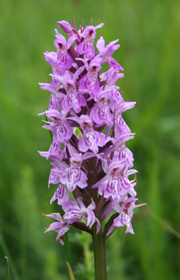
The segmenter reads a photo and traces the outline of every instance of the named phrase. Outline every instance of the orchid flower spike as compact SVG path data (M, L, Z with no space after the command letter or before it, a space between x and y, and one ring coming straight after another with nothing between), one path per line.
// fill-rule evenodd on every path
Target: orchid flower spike
M77 29L73 20L73 25L63 20L57 22L65 34L61 34L55 29L54 51L44 53L45 59L52 68L51 83L40 83L41 89L49 91L50 103L49 108L39 115L46 115L44 128L50 131L52 135L52 142L48 151L39 152L41 156L51 161L51 167L48 186L56 185L53 196L49 203L55 202L62 208L63 214L55 213L46 216L55 220L44 232L55 231L57 234L57 240L64 245L63 237L72 226L91 233L100 233L107 238L118 227L126 226L126 233L134 234L131 222L134 209L144 204L136 205L136 188L137 180L131 177L138 172L133 168L134 162L133 154L126 146L126 142L134 138L134 134L124 120L122 115L125 111L133 108L136 102L126 102L119 91L119 86L116 85L117 80L124 77L123 68L112 56L119 48L118 40L114 40L106 45L102 36L97 41L95 50L94 44L96 36L103 24L83 26ZM104 63L110 67L107 71L102 71Z

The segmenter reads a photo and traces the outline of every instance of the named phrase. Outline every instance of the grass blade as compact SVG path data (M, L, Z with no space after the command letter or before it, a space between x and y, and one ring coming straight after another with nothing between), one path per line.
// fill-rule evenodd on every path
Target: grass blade
M70 280L75 280L71 267L68 261L66 262L67 266Z
M5 258L7 262L8 276L8 280L10 280L10 273L9 260L7 256L3 257Z

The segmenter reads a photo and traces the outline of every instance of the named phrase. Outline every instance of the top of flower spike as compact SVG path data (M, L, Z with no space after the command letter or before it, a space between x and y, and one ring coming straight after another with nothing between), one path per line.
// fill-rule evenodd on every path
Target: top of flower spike
M64 32L68 34L69 38L71 36L75 36L74 38L79 43L77 47L77 50L80 55L84 55L87 59L91 59L94 57L95 53L95 51L93 43L96 36L96 29L102 28L101 27L105 24L103 23L102 23L96 26L91 25L84 28L81 26L79 30L76 30L76 28L74 20L73 21L73 27L66 21L62 20L64 21L59 21L57 22L61 27Z
M73 18L73 23L74 27L71 27L71 26L68 22L64 20L56 22L61 26L61 27L63 31L69 35L73 35L76 31L75 32L76 28L75 23ZM95 30L102 27L105 24L103 23L102 23L98 25L94 27L94 25L93 27L91 23L91 25L86 27L84 31L83 31L84 33L82 37L87 36L89 31L91 34L91 36L93 32L94 34L94 30Z

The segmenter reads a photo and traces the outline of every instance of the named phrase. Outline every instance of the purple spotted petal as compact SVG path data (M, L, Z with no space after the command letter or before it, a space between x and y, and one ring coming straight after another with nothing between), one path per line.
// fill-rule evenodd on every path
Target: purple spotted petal
M62 204L69 200L69 195L68 191L67 191L65 186L63 184L59 184L59 185L56 191L50 201L50 204L52 204L54 200L58 199L56 200L58 200L57 204L59 205L63 205Z
M65 174L63 174L61 178L61 182L66 185L69 191L71 192L78 186L83 189L84 188L87 186L87 175L82 171L78 168L71 167L66 170Z
M98 147L98 146L101 147L104 145L105 141L105 135L102 133L94 131L90 131L86 133L79 139L79 148L81 152L85 152L89 149L93 151L94 153L98 153L99 148Z

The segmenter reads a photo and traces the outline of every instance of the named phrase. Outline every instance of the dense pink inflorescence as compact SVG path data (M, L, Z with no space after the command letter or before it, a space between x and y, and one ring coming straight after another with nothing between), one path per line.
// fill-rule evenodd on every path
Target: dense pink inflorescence
M124 76L122 66L111 56L120 47L117 40L110 42L107 46L102 36L96 43L97 53L95 49L94 42L96 35L96 30L104 25L82 27L78 30L65 21L59 21L58 23L66 34L67 39L56 30L54 45L57 51L45 52L45 59L52 68L51 83L40 83L42 89L50 92L50 102L48 110L42 113L46 115L47 119L43 127L52 133L52 143L48 152L40 152L41 156L51 160L52 167L49 178L49 186L53 184L58 186L52 198L51 203L55 200L61 205L64 212L63 217L58 213L46 215L58 221L50 225L46 232L53 230L57 232L57 239L63 244L62 237L73 226L89 232L95 227L97 232L101 231L106 236L110 235L116 227L126 226L126 232L134 233L132 228L131 221L137 198L135 189L136 183L135 175L136 171L133 167L133 153L125 146L125 142L135 137L121 115L126 111L134 107L135 102L126 102L119 91L119 87L115 84L118 79ZM103 63L109 64L109 68L104 74L101 70ZM104 219L109 217L109 221L103 226ZM134 179L129 179L129 176L134 174Z

